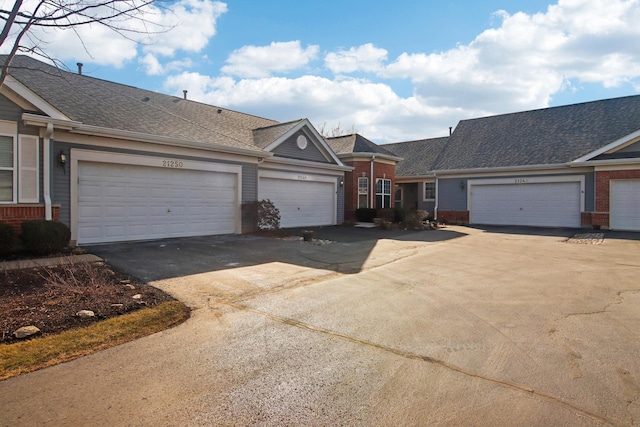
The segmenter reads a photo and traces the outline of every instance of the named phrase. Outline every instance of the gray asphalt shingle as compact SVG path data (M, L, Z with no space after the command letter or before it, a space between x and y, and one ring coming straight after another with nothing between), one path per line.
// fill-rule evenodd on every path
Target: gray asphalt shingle
M271 126L279 122L218 107L108 81L64 71L25 56L17 56L12 63L11 76L29 88L40 97L73 120L89 125L173 138L189 141L218 144L229 147L256 150L253 138L253 130L262 127Z
M433 170L433 164L444 147L449 137L442 137L440 138L435 138L411 141L383 145L387 150L393 153L397 156L404 158L396 166L395 177L424 176Z
M336 137L324 138L333 151L337 154L362 153L369 153L382 154L390 156L395 156L393 153L358 134L352 134Z

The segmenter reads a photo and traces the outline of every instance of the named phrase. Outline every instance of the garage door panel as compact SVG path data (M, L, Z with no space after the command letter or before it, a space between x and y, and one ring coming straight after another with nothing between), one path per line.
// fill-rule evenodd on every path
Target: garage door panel
M282 228L291 227L330 225L334 223L335 195L335 184L331 182L304 181L270 178L260 178L259 199L270 199L280 211Z
M232 173L159 168L130 165L118 165L88 162L79 162L78 183L78 243L93 243L171 237L234 233L236 224L237 175Z
M554 183L506 184L473 185L471 189L471 208L470 219L472 223L483 224L567 227L580 227L580 182L556 182Z
M616 230L640 231L640 180L635 179L633 180L612 180L610 186L610 228Z

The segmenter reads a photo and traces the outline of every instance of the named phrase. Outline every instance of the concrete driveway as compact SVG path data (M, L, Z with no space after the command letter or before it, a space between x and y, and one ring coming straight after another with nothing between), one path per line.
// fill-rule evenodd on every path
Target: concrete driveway
M196 309L191 319L178 327L97 354L0 383L0 425L95 425L99 426L142 425L301 425L418 426L459 425L562 426L640 425L640 242L635 235L609 234L601 244L568 243L569 231L524 232L520 230L450 227L444 230L383 236L389 240L351 239L323 246L250 236L184 239L94 248L111 263L167 290Z

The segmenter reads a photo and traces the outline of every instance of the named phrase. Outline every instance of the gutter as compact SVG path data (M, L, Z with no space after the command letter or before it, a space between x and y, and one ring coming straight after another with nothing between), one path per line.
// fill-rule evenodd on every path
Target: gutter
M43 140L43 187L45 210L45 220L50 221L52 220L52 211L51 188L51 139L53 136L54 127L52 123L48 123L46 129Z
M163 136L115 129L83 124L81 122L53 119L49 117L27 113L23 113L22 118L26 125L43 126L54 124L59 129L67 130L72 133L111 138L119 138L128 140L197 149L265 158L273 156L273 154L259 149L241 148L236 148L214 143L198 142Z
M636 164L640 163L640 158L627 158L625 159L606 159L602 160L578 161L568 163L567 166L572 167L599 166L610 166Z
M272 155L270 158L265 161L268 163L274 163L287 165L304 166L313 168L324 169L346 172L354 170L355 168L351 166L330 164L328 163L320 163L311 161L278 157L274 157L272 153L267 153Z
M370 177L371 195L370 193L371 203L370 208L373 208L375 205L375 194L374 190L375 190L373 179L374 179L374 164L376 157L375 155L372 155L370 163Z

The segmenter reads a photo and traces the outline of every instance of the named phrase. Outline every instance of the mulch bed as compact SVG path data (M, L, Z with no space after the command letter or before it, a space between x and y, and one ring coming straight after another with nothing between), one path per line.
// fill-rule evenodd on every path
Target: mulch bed
M0 271L0 344L8 344L20 341L13 336L13 332L23 326L36 326L42 332L38 336L52 335L74 328L85 326L98 321L174 300L174 298L157 288L141 283L103 263L87 263L73 264L66 262L60 266ZM81 318L76 314L82 310L92 310L96 317ZM140 299L134 299L134 295L140 295Z

